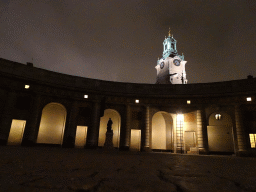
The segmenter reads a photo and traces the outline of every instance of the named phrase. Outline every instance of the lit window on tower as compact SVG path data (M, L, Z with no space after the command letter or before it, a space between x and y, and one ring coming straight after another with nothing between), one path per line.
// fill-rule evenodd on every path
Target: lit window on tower
M251 148L256 148L255 146L256 142L256 134L249 134L251 146Z
M247 97L247 101L252 101L251 97Z

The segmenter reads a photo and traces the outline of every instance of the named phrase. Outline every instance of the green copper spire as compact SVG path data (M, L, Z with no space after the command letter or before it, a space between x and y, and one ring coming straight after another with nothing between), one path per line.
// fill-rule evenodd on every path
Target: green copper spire
M176 45L177 41L174 39L172 33L171 35L171 31L169 27L168 35L167 39L166 37L163 43L163 54L162 54L164 59L166 59L168 57L173 57L178 56L178 53ZM184 55L183 55L181 56L180 56L183 61L184 59Z

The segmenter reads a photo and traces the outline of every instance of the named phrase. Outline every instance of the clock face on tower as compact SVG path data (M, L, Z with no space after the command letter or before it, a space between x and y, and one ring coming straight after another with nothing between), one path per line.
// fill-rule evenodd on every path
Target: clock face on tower
M164 62L163 62L160 64L160 68L163 69L164 66Z
M175 66L180 66L180 60L176 59L173 61L173 62Z

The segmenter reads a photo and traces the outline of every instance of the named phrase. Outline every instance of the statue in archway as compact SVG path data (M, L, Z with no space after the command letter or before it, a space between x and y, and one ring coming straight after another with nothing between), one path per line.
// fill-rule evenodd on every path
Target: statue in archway
M111 132L112 130L112 126L113 122L110 117L107 124L107 132Z
M111 118L109 118L107 125L106 140L105 138L104 148L108 150L110 150L114 149L113 144L113 133L112 128L113 120L112 122Z

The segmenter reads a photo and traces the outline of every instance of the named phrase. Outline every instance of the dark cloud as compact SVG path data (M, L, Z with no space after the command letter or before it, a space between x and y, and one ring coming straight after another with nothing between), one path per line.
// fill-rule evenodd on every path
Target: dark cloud
M155 83L156 75L155 67L157 58L162 56L162 43L170 26L177 43L178 53L184 53L187 62L187 77L190 83L212 82L245 78L249 74L253 75L256 68L255 61L255 1L230 0L225 1L217 0L200 1L196 0L176 1L162 0L131 0L127 1L113 0L90 0L86 1L80 0L73 1L69 0L45 0L41 1L27 0L19 0L15 1L0 1L0 57L24 63L33 60L35 66L63 73L85 77L107 80L141 83Z

